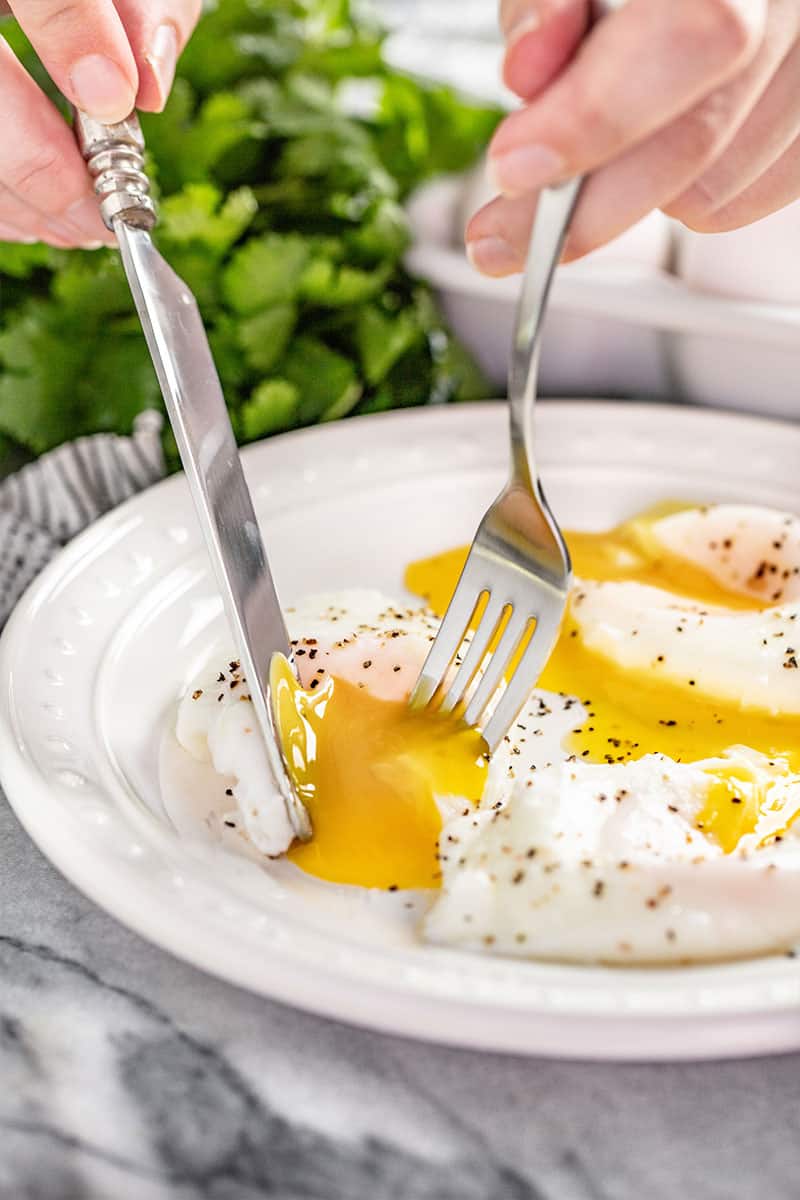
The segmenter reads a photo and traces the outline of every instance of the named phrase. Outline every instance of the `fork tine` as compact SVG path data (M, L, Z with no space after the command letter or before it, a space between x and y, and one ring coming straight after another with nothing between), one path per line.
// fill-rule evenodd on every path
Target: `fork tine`
M427 705L442 684L446 674L462 643L476 607L483 592L470 581L468 563L464 569L409 700L412 707L419 708Z
M490 699L495 692L511 660L526 632L531 619L528 614L520 615L514 610L488 663L475 692L468 704L464 718L468 725L477 725Z
M483 731L483 735L491 752L495 749L533 689L551 652L561 626L562 606L554 600L550 612L546 608L537 619L537 624L529 644L515 670L514 674Z
M501 620L506 607L506 602L493 600L490 594L488 603L470 642L469 646L440 707L441 713L449 713L455 708L465 694L481 664L491 641Z

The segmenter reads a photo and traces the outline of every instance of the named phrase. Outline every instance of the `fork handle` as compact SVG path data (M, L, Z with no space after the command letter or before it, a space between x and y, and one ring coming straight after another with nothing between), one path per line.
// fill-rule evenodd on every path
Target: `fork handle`
M570 224L585 178L579 177L542 191L539 195L519 300L513 340L509 378L509 401L514 475L529 488L534 470L532 435L532 415L536 392L543 328L548 296Z
M552 280L561 255L569 226L585 180L583 175L542 190L538 199L517 311L509 375L509 397L513 476L531 491L536 475L533 441L532 421L541 351L542 332ZM622 6L627 0L591 0L590 26Z

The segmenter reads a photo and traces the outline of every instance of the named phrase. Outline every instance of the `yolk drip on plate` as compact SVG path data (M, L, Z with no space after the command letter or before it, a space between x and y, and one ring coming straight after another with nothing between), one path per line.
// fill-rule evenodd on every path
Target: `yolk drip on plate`
M452 718L410 709L405 702L383 700L343 679L330 678L317 693L302 690L284 657L274 656L271 674L271 689L285 757L296 788L308 808L314 832L309 843L295 843L288 857L306 872L329 881L386 889L439 887L437 843L443 822L435 797L458 796L477 803L483 791L487 767L486 745L479 732Z
M568 614L559 642L540 680L541 689L580 698L588 714L569 736L568 750L586 762L627 762L651 753L662 753L678 761L692 762L715 757L734 745L744 745L763 753L780 768L800 769L800 722L695 693L697 688L667 682L654 673L628 671L604 656L591 652L582 642L578 628ZM651 532L654 521L682 507L674 505L656 508L610 531L598 533L574 532L565 534L578 578L600 581L637 581L698 602L734 609L760 610L764 603L724 588L700 567L679 556L666 553ZM698 826L715 837L726 852L734 848L743 834L757 832L770 807L769 788L755 785L744 769L716 771L705 811L698 815ZM460 548L409 565L405 584L440 616L445 611L468 550Z

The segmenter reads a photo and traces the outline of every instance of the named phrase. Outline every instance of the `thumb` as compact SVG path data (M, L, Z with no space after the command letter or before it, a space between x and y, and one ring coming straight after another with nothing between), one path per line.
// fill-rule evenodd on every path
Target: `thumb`
M122 120L133 108L138 86L137 67L122 23L112 0L72 0L68 3L58 0L10 0L10 7L56 85L66 97L91 116L108 123Z
M530 101L550 83L572 57L584 34L588 22L589 0L501 0L500 21L506 43L503 76L506 86L523 100Z

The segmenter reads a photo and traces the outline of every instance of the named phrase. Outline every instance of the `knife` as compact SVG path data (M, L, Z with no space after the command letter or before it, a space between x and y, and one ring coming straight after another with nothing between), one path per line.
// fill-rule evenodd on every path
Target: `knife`
M150 236L158 218L144 167L144 139L135 113L119 124L105 125L74 109L74 128L78 145L92 176L104 223L116 235L124 267L159 383L228 619L238 649L265 746L268 765L294 835L304 841L311 836L310 818L286 771L269 695L268 672L274 654L283 654L292 662L292 651L220 383L198 307L192 292L162 258Z

